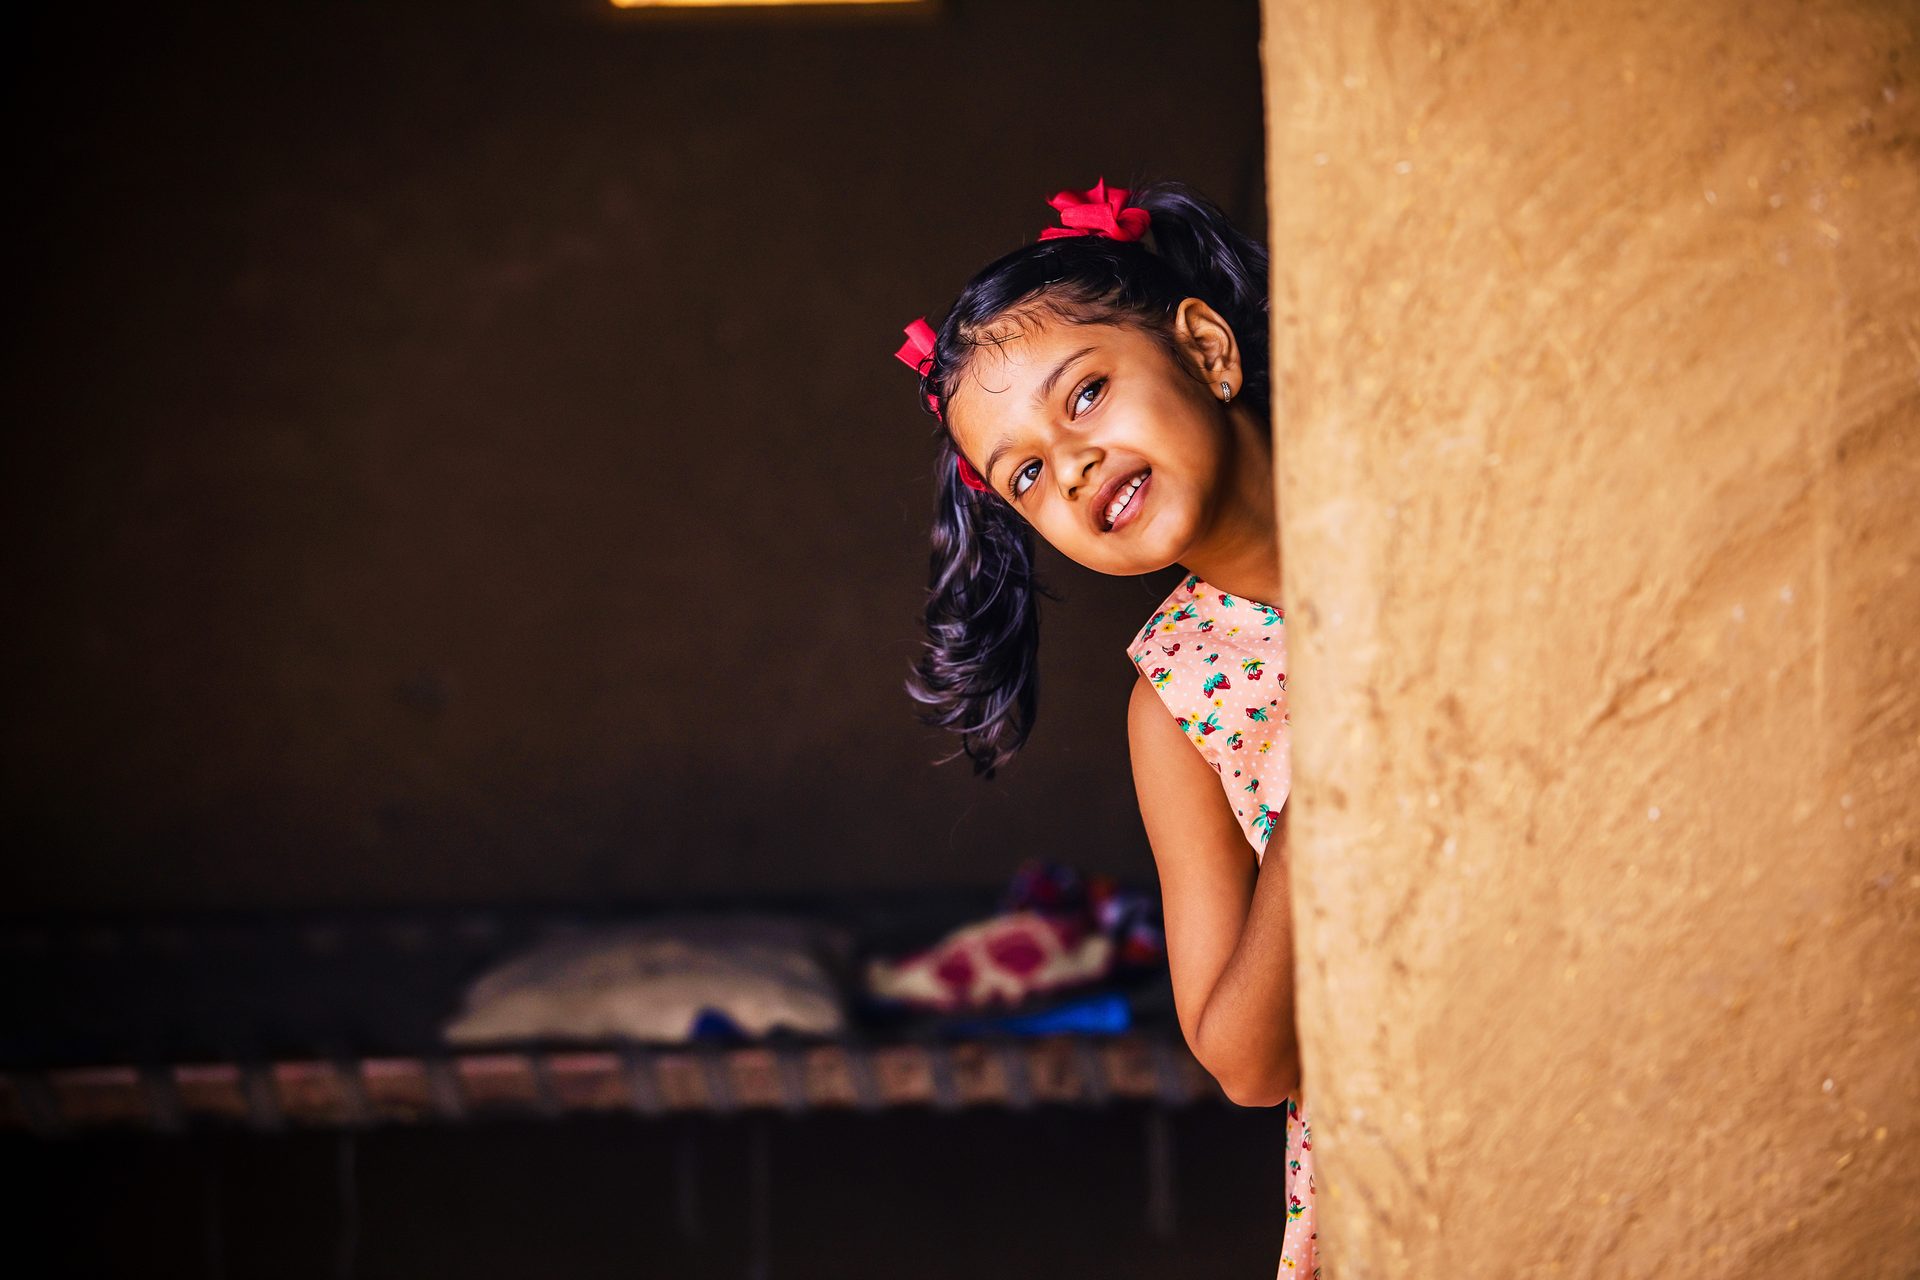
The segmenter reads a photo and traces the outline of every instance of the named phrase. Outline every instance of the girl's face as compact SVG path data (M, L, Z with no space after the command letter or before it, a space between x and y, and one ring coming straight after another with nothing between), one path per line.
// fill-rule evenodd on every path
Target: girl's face
M946 420L961 452L996 492L1059 552L1090 569L1117 576L1149 573L1183 560L1216 519L1231 451L1227 415L1218 390L1222 380L1237 389L1241 373L1230 328L1202 302L1189 298L1174 318L1175 351L1135 327L1103 323L1071 324L1049 317L1032 317L1003 342L978 346L946 404Z

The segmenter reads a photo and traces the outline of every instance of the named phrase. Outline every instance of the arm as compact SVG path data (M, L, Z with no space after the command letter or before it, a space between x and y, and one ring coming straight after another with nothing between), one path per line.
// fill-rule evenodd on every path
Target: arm
M1281 839L1270 843L1264 868L1257 867L1212 768L1188 741L1144 677L1136 683L1129 706L1129 737L1136 792L1160 878L1176 1010L1189 1047L1235 1103L1246 1106L1274 1106L1297 1085L1299 1070L1293 999L1293 947L1287 866Z

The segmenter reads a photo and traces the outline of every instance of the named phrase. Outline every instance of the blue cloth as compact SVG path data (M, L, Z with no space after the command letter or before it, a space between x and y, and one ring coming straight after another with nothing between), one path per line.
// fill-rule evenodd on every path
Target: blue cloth
M699 1010L691 1026L689 1038L695 1041L719 1041L724 1042L747 1039L746 1032L723 1010L708 1005Z
M1109 992L1072 1001L1040 1012L952 1021L943 1024L942 1030L953 1035L1004 1034L1034 1036L1069 1033L1090 1034L1118 1034L1127 1031L1132 1023L1130 1004L1123 994Z

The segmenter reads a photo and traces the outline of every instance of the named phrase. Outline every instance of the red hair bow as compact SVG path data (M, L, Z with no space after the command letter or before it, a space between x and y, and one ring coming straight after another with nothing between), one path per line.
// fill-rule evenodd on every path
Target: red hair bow
M1048 201L1060 214L1062 226L1049 228L1041 233L1040 240L1090 235L1099 235L1119 241L1137 241L1145 235L1150 223L1150 214L1146 209L1125 207L1130 190L1121 188L1108 188L1102 177L1095 187L1085 192L1061 191Z
M932 362L936 334L923 316L905 327L906 340L896 353L895 357L925 377ZM965 458L959 454L956 447L955 460L958 477L965 486L977 492L989 492L989 487ZM928 406L936 416L944 420L937 396L929 393L927 397Z

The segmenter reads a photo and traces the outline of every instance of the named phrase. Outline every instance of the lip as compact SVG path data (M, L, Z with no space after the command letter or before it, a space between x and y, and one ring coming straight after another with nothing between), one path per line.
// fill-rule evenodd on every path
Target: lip
M1114 532L1132 522L1138 513L1144 497L1152 482L1151 467L1142 466L1116 476L1100 489L1091 508L1090 516L1097 533ZM1123 487L1142 474L1146 477L1128 505L1120 514L1114 525L1110 528L1104 524L1104 513Z

